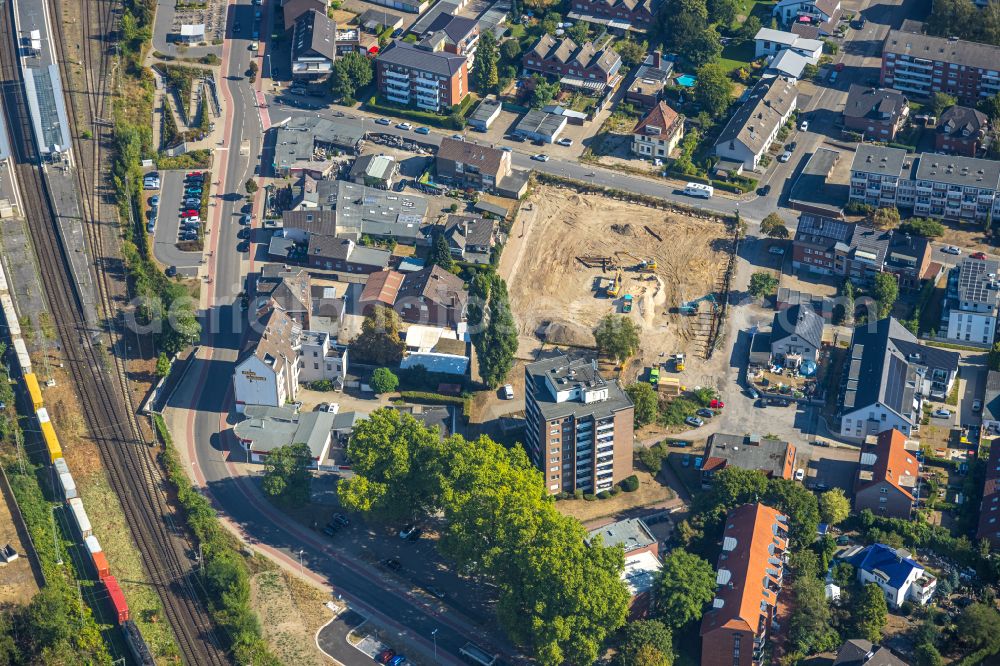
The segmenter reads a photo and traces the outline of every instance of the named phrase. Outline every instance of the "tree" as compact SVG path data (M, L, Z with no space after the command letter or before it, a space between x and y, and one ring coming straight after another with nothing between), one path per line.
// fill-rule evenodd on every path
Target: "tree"
M472 71L471 82L472 87L482 93L494 92L498 85L499 79L497 66L499 57L498 47L493 32L485 29L481 34L474 58L474 67Z
M171 364L170 359L165 352L161 352L157 359L155 372L158 377L165 377L170 372Z
M996 342L993 346L988 354L987 360L989 369L995 371L1000 371L1000 342Z
M360 53L352 52L335 59L332 74L330 78L332 92L347 103L352 103L357 90L366 86L370 83L373 77L373 69L371 59Z
M751 15L744 22L739 31L739 37L745 41L754 39L762 27L763 27L760 20L757 16Z
M531 108L535 109L539 109L549 104L561 90L561 86L558 82L552 83L547 82L544 78L538 75L533 75L532 80L534 86L531 93L530 104Z
M819 501L820 517L822 521L832 526L843 522L850 515L850 503L844 494L843 490L839 488L834 488L823 493L820 497Z
M496 388L504 381L513 364L513 359L518 347L518 337L516 325L511 311L506 284L498 275L492 273L488 288L488 299L484 317L480 317L481 325L473 326L473 319L469 318L469 328L477 352L480 378L491 388ZM481 304L469 304L474 308L481 307ZM475 294L470 288L470 294Z
M1000 94L996 94L992 96L981 100L978 105L978 110L986 114L989 119L994 122L1000 119Z
M813 576L797 575L791 589L795 602L795 612L791 614L789 630L792 643L795 650L804 654L808 654L835 649L839 643L839 637L831 626L831 614L822 582Z
M921 643L915 649L915 654L916 666L943 666L944 662L943 658L936 646L930 643Z
M839 50L839 45L835 42L829 39L821 39L823 46L823 53L829 55L836 55Z
M624 389L634 404L634 415L635 425L640 427L655 421L658 413L658 398L657 393L653 386L647 382L638 382L630 385Z
M394 373L387 368L383 367L379 367L373 373L371 380L371 386L377 395L395 391L399 384L399 379Z
M640 329L638 324L628 317L619 315L609 314L600 320L593 333L598 350L620 362L630 357L637 351L640 341Z
M280 504L291 507L299 507L309 502L311 477L309 468L313 460L308 444L299 443L279 447L273 450L267 455L262 483L262 488L265 495Z
M749 286L749 292L752 297L757 300L775 293L779 283L778 278L771 273L766 271L760 271L752 274Z
M257 192L258 188L258 184L255 180L251 178L246 181L245 185L245 189L248 194L252 195Z
M630 38L626 38L615 43L614 48L621 58L624 65L628 68L632 68L644 62L649 49L647 42L637 42Z
M428 257L428 265L437 265L446 271L450 271L454 265L454 261L449 244L443 231L436 234L435 240Z
M656 613L666 625L674 629L678 629L701 618L704 606L712 600L715 594L715 574L711 564L699 556L681 549L674 549L664 559L663 565L654 582Z
M897 208L891 207L883 207L874 210L869 217L870 223L879 229L886 230L894 229L900 225L900 216Z
M967 606L962 612L957 625L961 627L960 639L963 643L973 649L980 649L1000 647L1000 614L993 608L981 603L974 603Z
M896 276L890 273L878 273L875 277L874 281L873 294L877 303L879 320L889 316L898 297L898 285Z
M720 35L716 28L712 27L705 30L695 36L688 45L688 49L684 54L685 58L691 66L696 68L715 61L720 57L723 49Z
M723 30L728 29L736 19L739 6L738 0L710 0L707 2L708 20L711 22L717 23Z
M615 661L615 666L671 666L672 661L673 645L671 631L667 626L658 620L641 620L627 624L623 630Z
M898 231L914 235L930 238L941 237L944 233L944 227L939 221L928 218L912 218L898 227Z
M400 321L398 313L391 309L381 306L376 306L372 312L366 316L362 324L362 331L350 344L350 350L352 357L358 360L382 366L398 364L402 358L405 344L400 337Z
M854 609L854 615L856 626L856 634L874 643L879 643L882 637L882 633L887 623L888 608L884 594L879 586L874 583L868 583L864 587L856 602Z
M814 80L817 76L819 72L819 67L811 63L807 63L803 69L803 79L808 80Z
M704 64L696 70L697 81L695 85L694 94L695 101L715 119L725 114L731 101L733 84L722 66L717 63Z
M767 491L762 499L768 505L776 508L789 517L790 529L790 539L796 546L803 547L809 545L815 540L817 530L820 520L818 502L816 496L802 485L791 480L781 478L769 479Z
M957 98L945 93L938 92L933 94L930 104L930 110L932 115L939 118L944 111L957 104Z
M514 39L508 39L501 44L499 52L502 62L509 64L518 63L522 52L521 46L518 40Z
M533 10L537 13L540 13L559 4L558 0L524 0L524 6L529 9Z
M779 214L772 212L767 215L761 222L761 232L767 236L772 238L785 239L789 238L789 232L784 223L783 219Z
M721 53L722 47L718 32L709 26L706 0L666 0L662 5L657 17L658 31L663 37L666 48L672 52L681 54L688 64L697 67L713 60Z
M727 466L713 475L709 492L704 493L699 496L697 501L698 507L706 513L721 515L736 507L749 501L759 501L767 491L768 481L764 475L756 470L750 470Z

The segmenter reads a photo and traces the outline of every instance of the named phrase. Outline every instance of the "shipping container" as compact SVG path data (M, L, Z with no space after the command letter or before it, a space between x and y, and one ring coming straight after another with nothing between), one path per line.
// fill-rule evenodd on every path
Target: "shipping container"
M110 568L105 555L102 551L100 551L91 554L91 562L94 567L98 577L100 579L110 576Z
M78 497L78 493L75 481L70 473L67 472L59 474L59 484L62 491L63 497L67 500Z
M92 554L98 552L102 552L102 548L97 537L93 535L85 538L85 543L89 552Z
M22 374L30 373L32 371L30 357L27 350L25 342L22 338L18 337L19 338L14 338L13 342L17 357L19 369Z
M21 337L21 331L13 301L9 294L0 294L0 303L2 307L6 324L8 328L8 332L11 338Z
M119 624L129 620L129 609L126 600L122 591L113 575L107 575L101 579L106 589Z
M40 410L44 405L42 395L36 375L32 373L28 373L24 375L24 380L31 402L33 410Z
M40 423L41 429L48 453L51 462L63 456L59 441L52 423L46 420Z
M53 462L57 474L69 473L69 469L66 463L64 458L56 458Z
M92 534L92 529L90 521L81 499L77 497L68 500L73 519L81 535L85 539Z

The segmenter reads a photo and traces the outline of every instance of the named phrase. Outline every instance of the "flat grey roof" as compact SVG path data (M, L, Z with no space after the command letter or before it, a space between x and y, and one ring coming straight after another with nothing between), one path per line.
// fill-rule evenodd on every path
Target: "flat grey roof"
M338 191L336 212L337 234L365 234L418 239L423 237L422 229L427 211L427 200L421 196L397 193L364 186L346 181L338 181Z
M481 101L469 119L485 122L501 107L501 103L494 98L487 97L481 100Z
M296 163L312 161L314 148L317 143L330 145L341 148L353 149L365 135L360 121L352 121L345 119L333 119L314 117L294 117L285 124L277 128L274 152L274 167L279 170L292 168Z
M551 358L538 361L525 366L526 385L525 390L533 396L544 421L572 415L578 418L590 416L597 419L610 417L616 412L632 407L632 402L617 382L604 380L594 368L591 362L585 359L572 359L563 354ZM549 391L545 376L557 381L561 380L579 383L593 382L594 388L608 388L608 399L587 404L579 400L555 401Z
M839 183L828 180L833 174L834 169L842 157L841 152L825 148L818 148L810 158L800 174L795 180L789 195L789 202L797 202L824 209L834 215L840 215L843 204L847 199L849 187L846 183Z
M1000 162L989 160L953 155L938 155L930 153L924 153L920 155L915 171L915 179L920 180L926 180L948 184L983 188L996 189L1000 180Z
M69 125L58 65L52 64L45 68L37 69L28 67L24 68L24 83L29 111L41 153L46 154L68 151L70 147L71 141L68 130Z
M907 154L905 150L870 144L860 144L857 149L852 164L852 171L860 171L868 173L876 173L885 175L900 176Z
M547 113L541 110L531 110L516 124L515 129L516 133L537 134L549 136L555 136L564 127L567 122L566 118L555 114Z
M612 523L590 531L588 535L588 542L601 535L604 546L614 546L621 545L626 553L657 543L657 541L646 524L640 518L632 518Z

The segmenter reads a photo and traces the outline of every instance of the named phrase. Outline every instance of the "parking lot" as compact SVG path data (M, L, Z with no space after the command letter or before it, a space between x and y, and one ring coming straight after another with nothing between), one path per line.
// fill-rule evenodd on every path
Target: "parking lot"
M183 199L185 171L163 171L161 175L161 188L159 192L148 191L147 195L156 194L160 195L159 215L155 230L153 247L155 259L167 266L175 266L183 274L187 273L184 269L196 268L200 265L202 255L200 251L193 251L189 248L178 247Z

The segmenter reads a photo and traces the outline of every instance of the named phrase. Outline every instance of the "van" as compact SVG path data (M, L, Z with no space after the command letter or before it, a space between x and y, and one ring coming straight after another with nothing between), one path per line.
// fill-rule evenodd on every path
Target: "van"
M712 186L704 184L691 182L686 184L684 191L686 195L703 198L711 198L714 194L714 189Z

